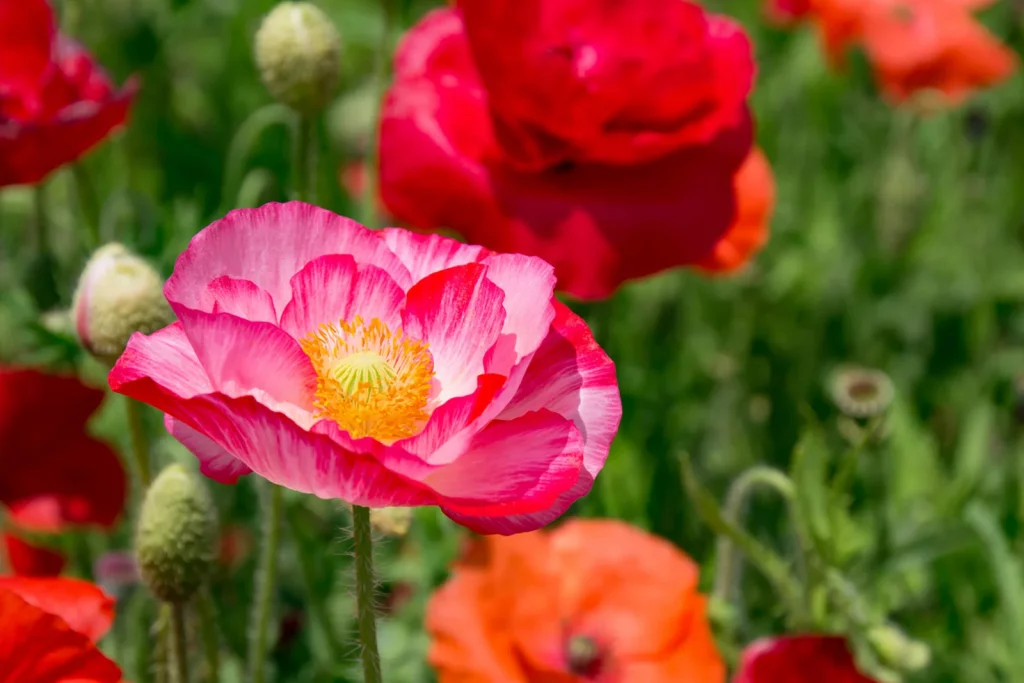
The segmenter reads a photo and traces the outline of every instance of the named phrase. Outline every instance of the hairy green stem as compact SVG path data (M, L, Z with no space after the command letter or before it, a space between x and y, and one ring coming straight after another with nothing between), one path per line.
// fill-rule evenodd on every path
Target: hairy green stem
M380 107L387 87L388 67L392 52L390 47L392 24L392 10L393 0L381 0L381 25L378 48L375 57L372 86L374 94L374 112L372 118L373 129L367 146L365 160L365 187L362 202L362 219L365 226L372 228L379 227L380 217L377 211L377 203L378 185L377 172L379 160L377 155L380 121Z
M300 114L296 126L294 149L294 193L297 200L309 203L316 203L316 158L317 154L316 141L316 119L312 116Z
M249 641L249 673L248 682L253 683L263 683L265 674L269 634L276 580L278 551L283 503L283 489L268 482L264 491L263 510L263 542L256 580L256 591L253 615Z
M364 674L364 683L382 683L381 664L378 650L376 628L376 616L373 602L374 596L375 580L373 575L372 538L369 508L353 505L352 512L355 555L356 589L359 637L362 650L361 654Z
M218 632L214 607L211 595L205 586L197 597L195 602L199 618L201 636L206 666L206 683L219 683L219 677L220 669Z
M142 420L142 413L141 404L133 399L127 398L125 403L133 456L137 475L141 483L141 491L147 489L152 481L152 473L150 461L150 456Z
M170 627L169 631L172 683L188 683L189 679L188 652L186 621L186 609L184 603L175 603L170 605Z

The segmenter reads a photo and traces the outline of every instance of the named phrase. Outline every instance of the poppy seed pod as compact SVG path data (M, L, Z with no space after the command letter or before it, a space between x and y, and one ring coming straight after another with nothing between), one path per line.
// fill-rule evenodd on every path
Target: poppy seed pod
M340 56L340 37L336 28L324 12L312 4L303 2L284 2L277 5L264 19L255 36L255 60L264 84L275 99L303 114L312 114L322 109L328 102L338 80Z
M202 481L180 465L170 465L159 474L147 492L140 512L135 542L135 550L140 574L144 582L159 599L171 603L186 602L207 579L213 568L217 555L217 520L214 505Z
M72 308L72 317L77 335L84 348L101 361L112 365L123 351L130 337L136 332L151 333L173 322L174 316L163 294L163 279L152 266L119 243L110 243L98 249L87 262L75 293Z

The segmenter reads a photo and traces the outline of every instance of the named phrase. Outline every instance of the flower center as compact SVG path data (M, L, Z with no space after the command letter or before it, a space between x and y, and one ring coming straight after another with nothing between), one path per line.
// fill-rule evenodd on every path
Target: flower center
M569 672L577 676L588 677L598 676L603 665L603 653L597 642L591 637L584 635L574 635L569 638L565 645L565 655Z
M387 444L416 434L423 428L429 416L426 409L433 377L433 360L426 344L418 340L406 338L400 329L393 331L376 317L368 325L357 315L352 321L324 324L300 341L300 345L312 362L317 374L317 385L314 404L318 410L314 417L331 419L354 438L370 437Z

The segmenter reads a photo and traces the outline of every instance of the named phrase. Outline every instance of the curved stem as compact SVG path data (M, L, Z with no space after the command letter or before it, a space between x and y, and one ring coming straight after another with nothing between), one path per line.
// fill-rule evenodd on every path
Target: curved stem
M280 487L267 482L263 504L263 544L256 579L256 591L253 616L249 642L249 683L263 683L268 645L268 638L276 579L278 550L283 502L283 491Z
M128 398L125 403L133 456L135 464L136 473L142 485L141 490L148 488L152 480L152 475L149 452L144 427L142 421L141 404L133 399Z
M368 227L378 228L380 217L377 212L378 176L378 145L381 103L387 86L388 65L392 52L390 48L392 17L392 0L381 0L381 26L380 41L375 57L372 87L374 94L374 113L372 117L373 127L371 138L368 142L365 159L365 174L366 180L364 194L362 201L362 223Z
M220 667L218 633L214 609L209 592L205 587L197 597L196 602L200 624L200 628L206 666L206 682L211 683L219 683L219 677Z
M372 535L368 508L354 505L352 511L355 554L356 588L359 638L362 648L362 661L364 673L364 683L382 683L381 667L376 634L376 618L373 602L375 583L373 574Z
M188 683L189 676L185 605L181 603L175 603L170 606L170 628L169 632L171 669L173 683Z
M775 490L786 500L791 512L795 503L795 491L791 480L781 471L765 466L755 466L742 473L732 484L727 494L723 512L724 519L735 526L740 524L750 497L753 491L762 486ZM731 604L737 597L742 566L742 556L735 541L727 535L719 535L716 544L716 568L712 593L715 598Z
M221 213L225 213L234 206L230 203L235 201L244 175L246 164L251 151L264 131L275 125L287 126L292 122L294 114L289 108L281 104L273 103L256 110L241 124L231 141L226 155L224 184L222 190L221 202L222 208Z

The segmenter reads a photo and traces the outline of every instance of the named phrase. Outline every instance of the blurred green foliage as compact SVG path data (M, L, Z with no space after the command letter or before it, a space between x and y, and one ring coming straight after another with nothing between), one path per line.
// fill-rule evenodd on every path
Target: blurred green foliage
M859 57L844 74L828 71L811 30L782 31L766 26L755 0L710 3L744 21L756 44L760 72L754 100L759 138L778 176L778 203L769 246L742 275L724 280L678 271L625 287L609 302L577 306L617 364L624 409L621 431L593 493L574 508L573 514L618 517L669 538L704 564L708 588L714 568L713 537L682 492L679 454L690 453L699 479L720 498L738 472L761 462L788 470L797 444L818 452L820 472L798 471L797 488L812 496L846 449L824 387L831 368L851 361L887 371L898 389L886 437L861 449L841 514L810 513L812 523L828 540L834 560L881 611L933 648L934 664L917 681L987 683L1022 680L1024 509L1024 397L1016 379L1024 373L1024 87L1022 76L962 107L922 117L881 102ZM287 198L290 116L271 105L251 62L251 38L272 0L65 0L58 4L65 30L87 44L118 82L138 73L143 85L129 128L72 169L63 169L47 182L46 200L57 262L49 269L64 308L93 243L88 223L96 223L101 240L124 240L167 274L192 235L231 207ZM276 681L358 681L345 512L337 504L289 496L274 658ZM434 510L419 510L407 539L385 541L379 554L387 616L380 627L386 679L400 683L430 681L422 614L430 589L442 581L464 533ZM103 370L80 353L64 318L37 310L25 286L41 269L32 260L32 190L10 187L0 193L0 356L5 362L78 368L92 382L103 384ZM360 206L337 182L341 165L360 158L371 139L374 90L369 81L380 45L382 4L398 0L320 0L344 36L342 89L321 125L317 204L356 217ZM221 573L213 590L227 656L223 681L241 681L255 553ZM755 572L745 573L743 641L783 628L775 595ZM792 545L792 525L781 502L759 495L744 520L751 534L781 551ZM247 480L234 487L214 486L223 520L247 526L258 539L255 483ZM1024 46L1024 8L1005 1L983 15L987 24L1018 49ZM134 676L134 610L144 609L127 600L110 646ZM94 428L125 449L129 442L120 397L110 397ZM162 459L190 462L192 457L163 432L158 414L148 411L145 419ZM406 0L393 7L400 19L388 45L430 5ZM87 551L128 544L128 526L111 539L89 534Z

